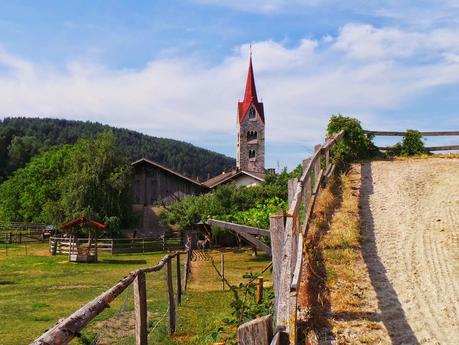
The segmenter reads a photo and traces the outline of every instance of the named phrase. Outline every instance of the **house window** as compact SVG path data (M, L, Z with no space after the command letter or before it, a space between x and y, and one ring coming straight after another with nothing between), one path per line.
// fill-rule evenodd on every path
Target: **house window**
M254 119L256 118L256 114L255 109L254 107L250 107L248 114L249 115L249 119Z
M247 141L249 141L256 140L257 138L257 132L255 131L248 131L247 134Z
M256 151L254 149L250 149L249 152L249 159L255 158L256 156Z

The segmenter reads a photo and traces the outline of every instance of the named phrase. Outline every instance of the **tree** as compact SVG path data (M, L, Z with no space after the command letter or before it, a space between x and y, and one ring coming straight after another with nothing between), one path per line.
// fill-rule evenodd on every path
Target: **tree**
M0 186L0 220L42 222L58 224L78 216L84 216L101 221L109 220L115 230L120 226L128 226L132 220L131 212L132 198L131 192L132 180L132 169L112 132L107 131L100 134L94 139L82 139L74 145L63 145L52 149L37 156L23 168L17 170L15 174Z

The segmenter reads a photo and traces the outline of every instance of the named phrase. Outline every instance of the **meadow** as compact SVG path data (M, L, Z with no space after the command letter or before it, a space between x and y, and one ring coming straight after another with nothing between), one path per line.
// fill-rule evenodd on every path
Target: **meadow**
M7 256L4 245L0 245L0 345L27 344L51 327L60 319L64 318L116 283L128 273L138 268L151 266L155 264L163 257L164 253L117 255L101 255L98 263L93 264L69 263L66 256L49 256L46 244L28 246L26 256L24 246L9 246ZM173 337L168 336L168 327L165 270L147 275L147 295L149 326L149 344L209 344L235 331L234 326L226 326L222 320L231 317L232 310L230 306L233 294L227 290L221 292L221 282L209 261L198 261L192 263L192 273L189 288L178 308L177 328ZM87 326L79 339L74 340L72 344L95 344L94 337L98 335L97 344L134 344L133 292L131 286L111 304L111 308L107 309ZM242 250L225 251L225 274L231 284L236 285L245 280L241 277L247 272L261 272L269 262L269 258L264 256L252 257L250 252ZM210 250L209 254L219 263L220 253ZM269 272L264 274L266 280L270 280Z

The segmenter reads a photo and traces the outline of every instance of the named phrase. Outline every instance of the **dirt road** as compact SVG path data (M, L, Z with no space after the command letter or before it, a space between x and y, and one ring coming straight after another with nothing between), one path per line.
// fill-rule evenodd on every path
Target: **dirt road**
M426 159L386 162L374 162L365 164L362 168L361 207L363 231L363 254L378 301L381 317L393 344L434 344L451 345L459 344L459 159L445 159L434 158Z

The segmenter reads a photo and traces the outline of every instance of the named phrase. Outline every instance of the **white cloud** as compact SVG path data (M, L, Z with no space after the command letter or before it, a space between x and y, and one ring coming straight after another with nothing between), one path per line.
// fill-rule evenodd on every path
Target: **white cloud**
M388 120L377 117L378 112L399 107L432 88L459 83L459 54L457 40L458 32L444 29L423 33L390 28L380 28L359 24L350 24L343 27L336 36L317 40L304 39L295 47L287 47L281 42L267 41L253 43L255 73L259 94L264 99L268 131L268 140L273 143L313 142L321 139L330 114L339 112L359 116L366 126L388 125ZM69 62L65 70L57 70L22 59L4 51L0 53L0 74L0 115L5 116L45 116L98 121L122 127L135 128L154 135L169 136L188 140L217 133L227 136L234 136L236 113L236 101L242 96L246 78L249 46L245 44L235 48L233 53L217 65L210 66L196 58L155 59L139 70L115 70L76 61ZM429 56L428 62L418 57Z

